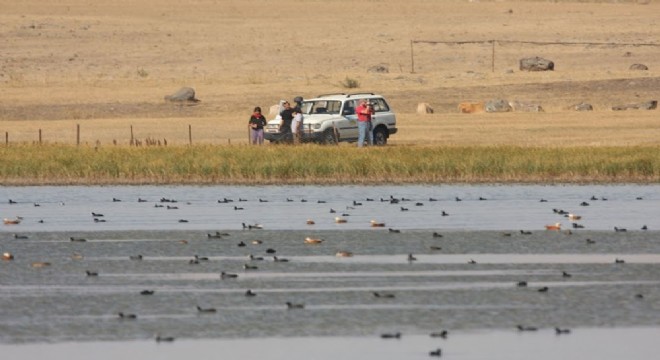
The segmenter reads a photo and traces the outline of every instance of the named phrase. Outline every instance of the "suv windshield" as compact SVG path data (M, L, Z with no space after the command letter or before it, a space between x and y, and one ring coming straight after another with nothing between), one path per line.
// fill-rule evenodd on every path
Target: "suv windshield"
M341 106L341 101L319 100L315 101L307 101L302 103L302 110L303 114L339 114Z

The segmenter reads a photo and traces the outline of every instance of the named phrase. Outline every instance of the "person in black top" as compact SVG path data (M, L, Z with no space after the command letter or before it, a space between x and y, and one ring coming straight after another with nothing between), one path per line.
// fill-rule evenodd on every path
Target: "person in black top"
M294 108L302 109L303 96L296 96L294 99L295 106Z
M288 101L285 101L283 104L284 109L281 111L280 116L281 117L280 126L281 141L289 143L293 140L291 128L291 124L294 116L293 113L293 109Z
M248 125L250 129L250 138L251 144L255 144L262 145L264 140L264 131L263 129L267 122L265 118L261 112L261 108L257 106L254 109L254 111L249 121Z

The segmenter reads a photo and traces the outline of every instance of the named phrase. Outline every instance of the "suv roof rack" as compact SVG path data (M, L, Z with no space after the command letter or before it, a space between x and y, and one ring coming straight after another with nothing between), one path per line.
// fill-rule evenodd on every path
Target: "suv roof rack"
M322 97L330 96L341 95L347 95L344 93L329 93L325 94L321 94L316 97L320 97L318 98Z
M372 92L361 92L357 93L352 93L347 95L347 97L349 97L357 95L376 95Z

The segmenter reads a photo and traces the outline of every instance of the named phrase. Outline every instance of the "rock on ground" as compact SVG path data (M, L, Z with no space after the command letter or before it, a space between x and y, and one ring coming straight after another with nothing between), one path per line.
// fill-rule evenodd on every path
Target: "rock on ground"
M164 99L168 101L175 102L197 102L201 101L195 98L195 90L190 87L183 87L173 94L165 96Z

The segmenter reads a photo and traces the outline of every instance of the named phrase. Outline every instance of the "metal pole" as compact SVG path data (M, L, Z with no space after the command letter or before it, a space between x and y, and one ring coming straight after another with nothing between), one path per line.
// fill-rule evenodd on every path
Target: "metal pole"
M415 73L414 66L414 61L413 44L413 40L410 41L411 55L411 73Z

